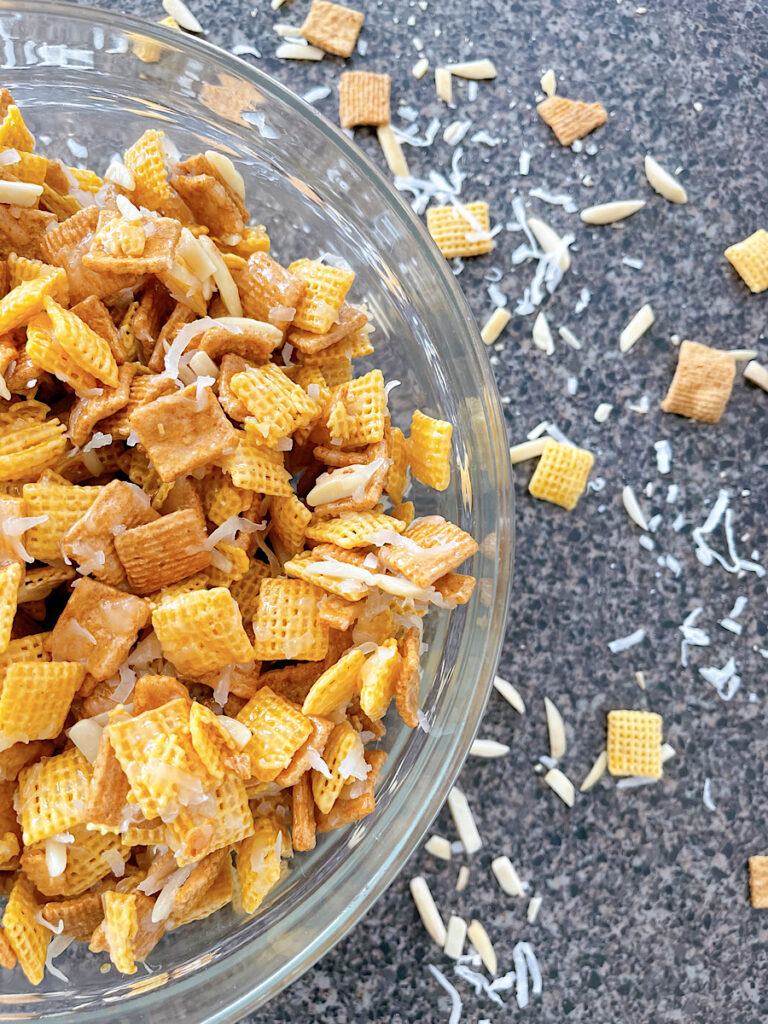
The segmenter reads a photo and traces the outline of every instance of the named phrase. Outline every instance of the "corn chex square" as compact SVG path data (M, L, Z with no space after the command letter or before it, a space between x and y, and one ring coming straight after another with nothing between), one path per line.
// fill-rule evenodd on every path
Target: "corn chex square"
M662 740L662 716L652 712L628 710L616 710L608 712L607 754L608 758L608 771L613 775L658 778L662 776L661 744Z
M339 90L339 115L341 128L351 128L358 125L375 126L388 125L390 121L390 90L391 80L389 74L379 74L361 71L342 72Z
M420 587L428 587L476 553L478 546L472 537L453 523L447 521L438 516L431 516L415 520L404 532L403 536L411 543L402 545L385 545L379 552L379 561L393 572L399 572Z
M247 430L235 433L236 445L234 452L226 456L221 463L236 487L269 496L287 497L294 493L292 488L290 475L284 466L284 453L269 447L262 443L260 435Z
M209 590L201 590L185 593L161 603L152 616L153 626L162 647L164 656L174 664L179 673L193 677L222 668L229 664L240 664L253 660L254 652L243 626L239 607L227 588L217 587Z
M41 760L23 769L19 776L19 795L20 817L25 845L30 846L52 836L66 831L83 822L92 776L91 764L77 748L72 748L62 753Z
M764 229L759 229L742 241L731 246L726 249L724 255L744 281L752 293L759 293L768 289L768 232Z
M230 380L231 389L244 405L250 418L246 422L247 430L264 444L270 446L281 438L290 437L299 429L307 425L319 415L320 408L299 385L293 383L283 370L275 364L270 363L234 374Z
M529 491L534 497L557 504L568 510L572 510L585 489L590 471L594 461L592 453L584 449L551 440L547 440L542 454L529 484Z
M278 848L279 828L271 817L258 817L254 822L254 833L241 843L236 856L236 866L240 887L243 910L248 914L254 913L265 897L278 881L280 874L280 855Z
M236 719L252 730L252 737L244 749L250 760L250 774L262 782L269 782L275 779L290 763L294 755L309 737L313 727L310 719L293 704L267 686L262 686L239 713Z
M445 490L450 482L450 461L452 430L452 425L445 421L434 419L424 414L419 410L413 410L411 429L407 450L413 477L421 483L440 491Z
M253 624L255 657L264 660L283 660L318 661L324 658L328 650L328 627L317 621L317 607L323 596L323 591L311 583L298 579L265 579L261 585Z
M324 334L330 330L339 315L343 303L355 277L355 273L351 269L327 265L319 261L303 258L291 263L288 268L289 272L303 281L305 286L304 292L297 303L293 323L296 327L313 333Z
M61 732L75 694L82 684L85 674L85 666L75 662L53 662L32 661L12 663L5 672L0 695L0 752L19 742L27 743L34 740L55 738Z
M52 936L51 930L38 922L38 914L41 906L31 882L22 875L18 875L12 887L2 919L3 932L25 975L31 984L39 985L43 978L48 944Z
M199 804L191 803L183 808L166 827L167 841L180 867L196 861L216 850L237 843L252 833L254 825L244 782L236 776L227 775L208 791L210 799Z
M676 370L668 391L661 405L663 411L688 417L703 422L715 423L720 420L731 394L735 375L735 363L733 358L726 353L695 342L684 340L680 346Z
M301 35L310 43L332 54L347 58L352 55L364 20L364 13L327 0L313 0L310 10L300 30Z
M22 869L41 893L48 897L80 895L101 879L110 873L109 861L104 857L114 850L124 860L128 855L128 849L120 835L90 831L85 824L79 824L68 830L75 840L67 846L66 866L61 874L51 874L48 867L45 848L39 846L26 848L22 857Z
M428 230L443 256L449 259L456 257L469 257L488 253L493 250L495 244L490 234L490 219L488 202L476 201L465 204L431 207L426 212Z
M404 522L382 513L374 512L348 513L337 518L321 520L307 527L306 536L310 540L332 544L344 549L368 546L370 536L382 530L394 530L398 533L403 533L407 527Z

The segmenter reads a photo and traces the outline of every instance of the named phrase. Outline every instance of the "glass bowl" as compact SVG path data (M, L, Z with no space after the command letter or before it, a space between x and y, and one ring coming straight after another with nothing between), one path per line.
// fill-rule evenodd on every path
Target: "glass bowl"
M421 701L431 729L408 731L392 717L384 743L389 755L377 793L377 811L356 825L321 837L314 852L295 856L285 877L256 916L245 920L226 908L203 922L170 933L150 955L148 969L128 978L98 970L102 961L74 945L57 960L69 982L49 976L33 990L17 972L0 972L0 1020L33 1018L81 1024L126 1021L233 1022L274 995L331 948L383 892L410 855L442 805L464 759L484 709L502 641L510 587L513 535L511 476L503 416L488 361L470 313L445 262L401 198L345 136L289 91L243 62L192 37L122 16L70 4L0 0L0 52L4 85L11 89L38 141L39 151L103 171L113 153L121 152L149 126L164 130L184 156L212 147L230 155L244 175L253 219L268 226L275 256L281 261L326 252L347 260L357 273L352 296L367 299L376 328L372 364L403 383L389 397L393 423L407 429L414 406L454 423L452 484L441 494L414 487L418 510L455 520L481 543L471 567L479 583L467 608L429 614Z

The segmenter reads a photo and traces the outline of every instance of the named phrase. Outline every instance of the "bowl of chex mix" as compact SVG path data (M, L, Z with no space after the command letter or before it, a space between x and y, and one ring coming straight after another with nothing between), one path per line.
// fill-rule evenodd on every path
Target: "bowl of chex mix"
M180 32L70 5L0 5L4 49L0 122L0 1019L234 1021L279 991L340 939L391 881L442 806L476 731L494 674L509 600L512 548L510 467L501 407L476 328L441 254L397 195L347 139L291 93L238 60Z

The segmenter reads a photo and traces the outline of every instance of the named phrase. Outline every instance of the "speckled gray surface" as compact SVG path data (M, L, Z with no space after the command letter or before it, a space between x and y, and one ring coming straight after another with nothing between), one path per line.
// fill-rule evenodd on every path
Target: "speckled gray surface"
M258 65L300 93L321 84L333 90L317 107L335 120L337 79L345 66L393 73L393 110L403 103L419 109L422 130L434 114L444 125L466 117L501 140L494 149L471 141L464 146L465 196L489 198L494 222L510 220L512 196L522 194L531 211L575 235L573 268L545 308L553 328L566 323L585 344L579 353L560 343L551 359L532 348L530 318L514 317L492 357L506 407L511 442L546 417L597 455L593 473L606 487L590 492L571 515L528 497L526 468L518 477L516 584L501 672L520 687L530 710L521 720L494 694L481 734L511 744L511 753L501 761L470 760L461 777L484 839L464 894L453 891L460 860L445 864L420 851L357 929L283 996L248 1019L249 1024L431 1024L448 1020L450 1004L424 966L433 961L452 977L451 966L430 943L409 900L407 878L424 872L441 908L484 921L506 971L517 940L530 940L541 963L545 990L524 1013L535 1022L756 1024L768 1017L768 917L748 907L746 859L768 849L766 834L768 739L765 716L768 628L765 579L703 567L695 560L690 528L703 521L720 487L730 490L738 549L745 558L756 548L766 565L766 395L738 379L721 424L702 427L656 410L676 363L672 334L726 347L755 346L766 358L766 296L751 296L721 256L726 245L765 225L768 11L756 0L635 4L610 0L519 2L500 0L356 3L366 14L367 55L306 65L275 60L274 22L300 23L308 0L290 0L276 14L266 1L204 0L191 4L217 45L254 45L264 54ZM646 707L664 714L665 737L677 750L660 785L625 791L605 780L568 810L532 770L547 744L542 695L555 698L564 716L569 744L563 767L578 782L604 743L604 714L610 707ZM534 111L539 74L551 65L564 95L604 101L612 117L594 136L596 155L561 150ZM457 83L454 112L437 103L430 75L418 83L409 73L417 55L418 36L431 63L491 55L501 72L468 103L466 83ZM459 280L479 321L491 308L485 276L496 267L512 307L533 273L530 265L510 267L521 235L502 231L495 253L467 264ZM572 196L577 206L638 194L649 201L644 211L616 228L588 229L572 214L526 196L537 185ZM502 896L489 875L490 859L507 853L544 901L538 921L526 924L526 901ZM683 208L650 194L641 170L646 150L680 173L692 201ZM620 504L623 484L633 484L649 515L661 514L654 551L645 551ZM501 1009L460 982L466 1021L510 1022L520 1014L509 992ZM627 319L644 301L652 301L658 321L629 355L619 355L616 337ZM733 655L743 682L732 701L724 703L697 673L697 665L722 665ZM712 646L692 652L690 668L681 667L678 624L698 606ZM406 150L414 174L448 167L452 150L440 140L429 149ZM718 626L739 594L749 598L738 637ZM646 642L622 654L610 655L607 642L643 626ZM668 438L674 461L668 477L657 472L653 442ZM161 17L160 4L143 0L130 9L145 17ZM382 163L373 134L357 134L365 151ZM592 292L591 304L579 315L573 308L583 286ZM592 420L600 401L616 407L605 424ZM643 417L627 408L646 393L652 411ZM681 576L656 563L667 552L680 561ZM530 176L517 173L521 148L532 153ZM454 839L452 823L444 812L434 830ZM710 778L714 812L701 801L705 779ZM645 261L641 271L621 264L624 255ZM644 670L648 689L641 693L632 674ZM680 488L675 504L665 501L670 483ZM687 523L678 533L671 526L679 513ZM571 375L579 382L574 396L566 390Z

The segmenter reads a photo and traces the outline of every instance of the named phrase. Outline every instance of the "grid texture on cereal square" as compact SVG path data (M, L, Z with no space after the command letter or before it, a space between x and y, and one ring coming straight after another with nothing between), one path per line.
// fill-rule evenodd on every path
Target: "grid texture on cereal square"
M759 293L768 289L768 231L760 229L740 242L730 246L725 251L725 256L743 280L752 293Z
M490 219L488 202L476 201L465 204L431 207L427 212L427 229L444 257L448 259L456 257L469 257L490 252L494 247L494 242L490 235Z
M270 496L286 497L294 493L291 484L290 475L284 466L284 453L270 448L262 443L259 435L248 431L236 432L236 447L234 452L226 456L222 464L225 470L230 476L234 485L239 488Z
M35 568L27 568L18 593L18 605L45 599L59 586L74 579L77 575L73 567L65 565L48 565Z
M45 311L49 315L56 340L70 357L84 372L89 373L108 387L115 388L118 384L118 371L117 364L107 341L91 329L75 314L65 309L48 296L45 301Z
M421 483L439 491L446 490L450 481L450 461L452 425L446 421L434 419L424 414L419 410L414 410L412 418L411 430L408 445L408 455L413 476Z
M307 528L306 535L310 540L332 544L345 549L368 546L371 535L383 530L394 530L398 533L403 533L406 528L404 523L385 514L376 512L361 512L348 514L334 519L326 519L313 523Z
M403 545L385 545L378 554L381 562L393 572L399 572L420 587L428 587L438 579L454 569L477 551L478 545L471 536L454 524L435 515L415 520L402 534L410 543Z
M342 128L351 128L359 125L374 126L388 125L390 121L390 90L391 80L389 75L360 71L342 72L339 89L339 115Z
M319 413L319 407L299 385L293 383L277 365L270 363L234 374L230 382L232 390L244 405L250 418L247 422L248 428L267 445L274 444L278 439L292 436L295 431L311 422Z
M360 692L361 681L360 674L366 659L358 647L345 653L315 681L304 700L302 711L308 715L330 715L340 707L345 705Z
M18 106L12 104L7 109L0 125L0 149L14 149L20 152L32 152L35 144L34 138L27 128Z
M48 897L61 896L78 896L110 873L109 855L112 850L125 859L129 852L120 835L90 831L84 823L68 830L75 841L67 845L67 860L65 869L61 874L51 875L48 869L44 847L26 847L22 857L22 869L41 893Z
M136 973L135 956L135 940L139 931L139 906L143 893L121 893L114 891L103 893L104 928L109 950L110 958L117 969L123 974L130 975Z
M341 349L337 347L350 336L362 331L368 320L367 313L345 301L340 308L337 320L326 334L317 334L294 327L288 330L288 341L304 355L304 365L311 365L327 357L342 354ZM362 347L359 340L354 347ZM372 345L369 351L373 351Z
M262 686L239 713L236 719L252 730L252 737L244 749L250 760L251 775L263 782L271 782L289 765L294 755L308 738L312 730L312 722L297 707L282 696L273 692L269 686Z
M28 517L47 517L46 521L33 526L25 532L25 545L30 555L41 561L53 561L62 559L62 541L65 534L85 515L102 492L102 487L88 487L35 483L24 484L23 493Z
M547 439L545 447L529 485L529 491L534 497L557 504L568 510L572 510L585 489L590 470L594 461L592 453L584 449Z
M25 278L9 291L0 301L0 333L6 333L27 324L34 316L44 312L46 298L59 287L59 278L54 274L42 274L32 278Z
M42 760L23 769L19 776L19 789L20 817L25 845L28 846L65 831L83 822L92 776L91 765L76 747L59 754Z
M548 126L552 129L561 145L570 146L575 141L582 138L607 121L607 112L600 103L587 103L554 95L537 104L537 111Z
M56 463L67 447L67 441L62 435L66 428L58 419L52 418L41 423L34 423L23 420L17 423L4 426L0 440L0 481L27 480L38 475L47 468Z
M194 509L184 509L163 516L152 522L124 531L115 537L115 547L134 593L147 594L184 579L201 570L207 568L211 561L211 552L207 542L207 533L200 515Z
M133 196L134 200L150 209L171 198L172 194L169 184L162 143L163 133L150 128L125 152L123 162L134 178L135 186Z
M38 921L37 917L41 904L37 898L32 884L22 875L18 875L11 890L2 919L4 933L25 975L31 984L38 985L43 977L48 943L52 936L51 930Z
M5 652L11 639L11 632L17 607L18 592L24 571L18 562L12 562L0 568L0 653Z
M307 527L312 519L312 512L293 494L286 497L273 497L270 503L270 517L272 524L272 533L289 553L293 555L301 551L303 547Z
M183 594L163 602L153 613L153 624L164 654L182 674L195 677L231 664L245 663L253 659L254 651L244 630L238 605L227 588L218 587L208 590L199 590Z
M675 373L667 394L661 404L661 410L705 422L715 423L720 420L731 394L735 373L734 359L728 354L698 343L686 340L681 343Z
M323 753L323 757L330 772L330 778L312 768L312 790L315 803L319 811L326 814L330 811L344 786L346 779L340 770L344 761L358 747L362 749L361 741L357 733L348 722L344 721L337 725L332 732Z
M236 776L227 775L209 791L210 800L202 804L183 807L180 812L167 826L166 831L168 844L180 866L197 861L217 849L235 844L252 833L253 827L253 817L249 808L247 792L243 781Z
M387 403L383 375L380 370L374 370L362 376L333 388L331 399L332 407L342 407L344 414L343 420L335 430L329 418L329 431L332 437L341 437L345 446L357 446L377 443L383 441L387 420Z
M256 817L252 835L242 841L236 855L236 866L240 887L243 909L247 914L254 913L265 897L280 878L280 857L277 846L279 830L272 817Z
M263 581L271 576L271 569L267 562L252 561L248 572L240 579L232 583L230 587L230 593L239 606L244 621L252 621L256 613L258 596Z
M288 271L303 280L305 289L296 306L293 324L298 328L319 334L326 334L334 324L355 277L354 270L331 266L316 260L300 259L289 264Z
M753 907L763 909L768 907L768 856L756 856L749 857L749 874L751 903Z
M348 601L358 601L367 596L369 588L366 583L348 578L341 578L323 573L322 568L323 557L316 548L311 551L301 551L285 562L283 567L286 574L316 585L331 594ZM335 556L334 561L341 561Z
M261 660L285 660L318 661L325 657L328 649L328 628L317 621L316 615L317 605L322 597L322 591L314 585L299 579L266 579L262 582L258 598L257 611L254 621L254 655Z
M14 662L6 670L0 695L0 752L18 742L55 738L61 731L74 696L82 683L85 673L85 667L77 662Z
M399 671L401 658L398 649L397 641L391 638L378 647L367 659L361 670L360 706L363 712L374 721L380 720L385 715L392 697L395 693L395 686Z
M326 814L318 812L316 816L317 832L323 833L345 826L362 818L373 812L375 805L374 789L380 772L386 759L386 752L379 750L365 751L365 760L369 766L369 771L362 786L362 792L358 792L361 786L353 779L345 785L330 811ZM357 793L353 797L352 792Z
M310 43L332 54L347 58L351 56L364 21L364 13L327 0L314 0L300 31L302 35Z
M99 381L80 367L64 349L55 337L51 320L47 313L34 315L27 325L27 341L25 353L35 366L52 374L71 387L79 396L90 393L99 386Z
M608 727L607 744L608 770L612 775L660 778L662 774L661 745L662 735L662 717L654 712L627 710L613 710L608 713Z

